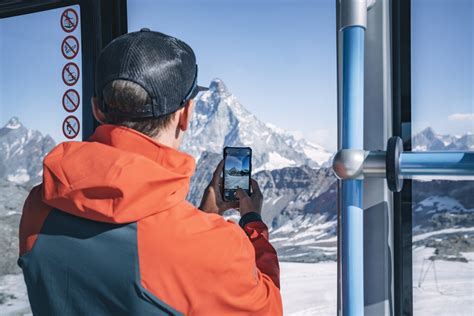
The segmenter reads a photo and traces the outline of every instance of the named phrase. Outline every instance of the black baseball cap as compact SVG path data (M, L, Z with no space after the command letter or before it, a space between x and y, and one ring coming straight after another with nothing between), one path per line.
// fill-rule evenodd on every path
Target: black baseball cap
M133 118L159 117L174 112L184 106L187 101L193 98L200 92L209 89L197 85L198 69L195 55L191 47L184 42L174 37L145 28L139 31L126 34L115 39L104 48L98 57L96 71L95 92L101 102L100 106L104 113L112 113L116 115ZM150 96L153 103L138 107L129 113L120 112L104 103L102 94L105 86L109 83L118 79L131 81L141 86Z

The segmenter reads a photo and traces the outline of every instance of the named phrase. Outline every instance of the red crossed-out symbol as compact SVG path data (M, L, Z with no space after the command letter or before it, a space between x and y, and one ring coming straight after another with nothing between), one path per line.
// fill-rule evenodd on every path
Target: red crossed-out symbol
M80 124L79 120L74 116L72 115L65 118L62 128L64 136L69 139L73 139L73 138L77 137L80 131Z
M79 94L76 90L72 89L68 89L64 94L62 99L62 103L64 108L67 112L74 112L79 107L80 101L80 96Z
M65 84L69 86L73 86L74 85L78 82L80 74L80 72L79 68L75 63L71 62L70 62L63 67L62 74L62 79Z
M61 50L63 55L66 59L72 59L76 57L79 51L79 42L76 37L75 37L71 35L66 37L63 41L61 46Z
M68 33L72 32L77 28L78 22L78 16L77 12L73 9L67 9L62 13L61 18L61 27L64 31Z

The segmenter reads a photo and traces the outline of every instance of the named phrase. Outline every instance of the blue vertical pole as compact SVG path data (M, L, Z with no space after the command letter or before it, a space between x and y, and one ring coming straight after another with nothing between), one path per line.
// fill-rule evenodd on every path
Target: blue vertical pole
M342 226L342 254L341 258L342 270L342 307L343 315L363 315L364 311L363 238L363 207L362 203L363 185L362 180L342 180L342 189L341 222ZM345 27L342 31L343 42L342 79L342 149L363 149L364 69L364 39L365 29L361 26L356 25Z

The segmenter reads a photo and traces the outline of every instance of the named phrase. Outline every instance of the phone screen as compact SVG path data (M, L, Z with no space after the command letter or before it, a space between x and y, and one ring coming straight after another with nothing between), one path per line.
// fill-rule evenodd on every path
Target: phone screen
M235 196L236 190L240 188L246 191L250 195L251 162L252 149L248 147L226 147L224 150L224 184L223 189L224 200L238 200Z

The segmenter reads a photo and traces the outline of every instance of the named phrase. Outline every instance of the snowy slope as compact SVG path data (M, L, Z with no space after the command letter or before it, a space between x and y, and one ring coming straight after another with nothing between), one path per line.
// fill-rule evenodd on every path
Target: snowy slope
M469 256L469 263L442 261L436 261L430 265L427 259L432 254L433 248L422 248L414 249L413 264L413 283L414 315L444 316L448 315L461 316L471 316L474 303L474 256ZM281 278L281 293L285 316L331 316L336 315L337 305L337 264L333 262L311 263L294 263L280 262ZM8 275L0 278L0 297L4 297L0 304L0 315L10 316L23 315L29 315L28 301L22 275Z
M332 316L337 314L337 264L334 262L324 262L315 264L282 262L280 265L281 273L281 293L283 302L284 316Z
M442 316L448 315L453 316L474 316L474 253L472 252L461 254L466 258L466 262L439 260L434 261L429 259L434 253L435 249L428 247L418 247L413 250L413 311L414 315L419 315Z

